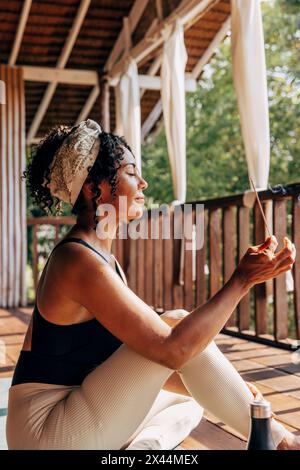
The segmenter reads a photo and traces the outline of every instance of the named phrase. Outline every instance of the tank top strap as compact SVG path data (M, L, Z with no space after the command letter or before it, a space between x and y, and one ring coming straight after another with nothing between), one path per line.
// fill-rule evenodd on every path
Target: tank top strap
M59 246L66 243L73 242L78 243L90 249L96 253L100 256L108 263L109 261L98 251L88 243L84 240L80 238L74 237L71 237L64 239L57 243L55 247L53 249L49 257L50 257L54 250Z

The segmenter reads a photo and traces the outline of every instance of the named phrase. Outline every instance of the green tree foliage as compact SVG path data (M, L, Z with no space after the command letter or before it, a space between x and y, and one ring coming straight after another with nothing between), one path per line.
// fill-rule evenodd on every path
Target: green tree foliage
M205 69L196 92L187 96L187 201L231 194L244 191L249 188L246 160L242 139L236 100L233 86L231 64L230 37L224 42L211 62ZM269 100L271 161L269 181L271 185L295 182L300 180L300 65L299 59L300 45L300 0L276 0L262 3ZM169 202L174 198L164 130L163 126L155 136L150 137L143 147L143 175L149 183L146 193L150 200L158 203Z

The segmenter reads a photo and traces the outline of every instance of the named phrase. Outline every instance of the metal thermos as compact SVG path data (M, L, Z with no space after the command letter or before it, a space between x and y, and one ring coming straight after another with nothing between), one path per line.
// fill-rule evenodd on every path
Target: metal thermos
M272 436L271 429L271 422L272 414L271 405L269 401L263 400L255 400L250 403L250 411L251 423L249 436L247 444L246 450L277 450Z

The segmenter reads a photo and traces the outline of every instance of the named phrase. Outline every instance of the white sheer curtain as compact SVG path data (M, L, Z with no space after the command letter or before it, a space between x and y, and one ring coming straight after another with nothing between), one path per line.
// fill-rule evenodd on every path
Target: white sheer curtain
M249 173L258 189L267 189L270 161L270 146L268 100L264 42L260 0L231 0L232 38L232 55L233 77L238 103L243 137ZM265 204L266 217L271 231L273 230L272 215L272 202ZM292 291L294 287L292 275L290 271L286 275L286 285L288 291Z
M162 55L161 78L162 87L161 92L164 122L167 142L168 154L171 168L173 184L173 188L175 199L171 204L174 205L185 202L186 198L186 118L185 95L185 69L187 61L187 54L184 42L184 31L182 25L177 21L170 37L165 41ZM180 254L180 263L179 282L183 285L184 259L184 240L182 239Z
M141 173L141 119L140 96L138 77L138 71L136 63L133 59L131 59L125 72L121 77L116 89L116 134L124 136L131 148L136 159L136 163L139 170Z
M161 92L164 122L166 135L169 159L171 167L172 176L175 199L174 204L177 202L184 203L186 198L186 121L185 98L185 68L187 60L187 55L184 43L184 34L183 27L177 22L171 35L165 42L162 55L161 78L162 87Z
M249 173L258 189L267 189L270 159L270 146L267 86L263 31L260 4L260 0L231 0L232 38L232 57L233 77L238 103L243 137Z

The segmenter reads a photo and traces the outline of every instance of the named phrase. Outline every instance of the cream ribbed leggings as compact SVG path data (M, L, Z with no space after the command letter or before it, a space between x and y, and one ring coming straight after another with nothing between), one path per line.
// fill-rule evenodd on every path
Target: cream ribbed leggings
M173 416L177 406L181 406L187 413L187 419L192 429L200 422L202 414L202 407L247 438L249 430L249 403L254 397L239 374L213 341L205 350L195 356L178 372L186 387L197 402L193 403L182 395L172 394L161 390L165 382L174 371L151 361L140 355L124 344L85 378L81 386L68 386L33 383L15 385L10 388L7 421L7 443L9 449L85 449L108 450L127 448L135 448L135 438L140 432L147 439L147 433L157 427L157 443L153 442L153 448L172 449L187 436L181 436L184 428ZM274 440L276 445L282 440L285 428L279 423L272 419L272 429ZM181 310L175 311L172 315L183 315ZM164 313L170 317L170 312Z

